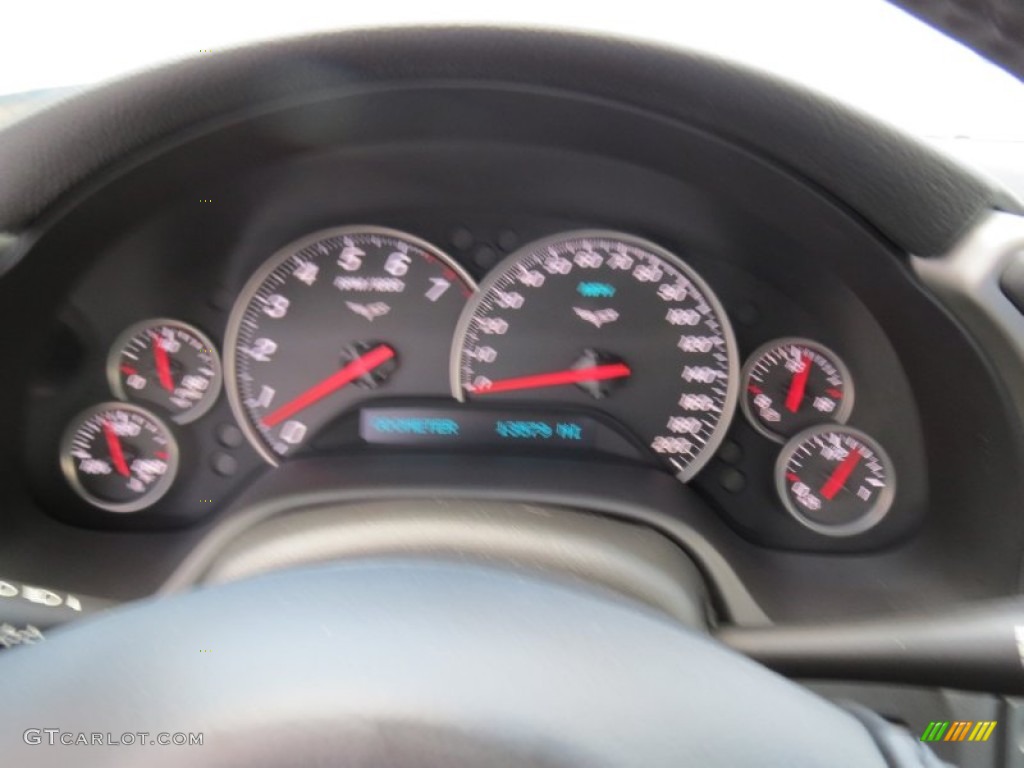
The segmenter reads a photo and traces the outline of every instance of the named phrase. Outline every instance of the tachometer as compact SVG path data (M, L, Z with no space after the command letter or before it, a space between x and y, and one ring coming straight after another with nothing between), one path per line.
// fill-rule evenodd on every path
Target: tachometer
M659 455L685 481L692 477L710 457L727 430L737 400L738 368L735 340L726 314L708 285L675 255L646 240L613 232L587 231L562 234L528 245L497 266L463 314L452 355L453 391L457 398L553 402L576 406L587 404L615 418Z
M458 316L475 287L470 277L452 260L431 245L408 234L378 227L360 226L324 230L287 245L258 270L243 289L232 312L226 337L226 371L231 406L254 447L272 464L300 448L323 426L358 402L374 395L447 395L449 388L445 363Z

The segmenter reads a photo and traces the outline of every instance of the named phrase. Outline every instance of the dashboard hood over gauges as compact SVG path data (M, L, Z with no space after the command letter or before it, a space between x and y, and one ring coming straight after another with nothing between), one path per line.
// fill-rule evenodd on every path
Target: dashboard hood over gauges
M938 153L845 106L755 70L704 55L629 40L554 31L468 26L338 32L246 47L214 56L200 56L101 86L18 123L4 131L0 155L5 181L0 193L0 232L19 234L31 228L58 201L86 188L113 160L143 156L179 132L305 99L414 84L455 83L547 89L611 100L683 122L750 147L833 194L904 251L924 256L943 254L987 211L996 208L1020 212L1019 204L1007 194Z

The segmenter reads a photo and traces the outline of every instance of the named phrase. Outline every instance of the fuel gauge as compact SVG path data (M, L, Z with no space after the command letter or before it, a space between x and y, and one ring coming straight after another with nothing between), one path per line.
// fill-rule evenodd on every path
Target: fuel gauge
M201 332L192 326L176 320L154 319L141 322L126 329L115 342L109 354L107 370L109 383L114 395L120 399L158 408L169 414L175 423L184 424L195 420L208 411L217 399L222 379L220 359L211 341Z
M807 427L824 423L845 423L853 407L854 389L850 373L841 359L833 352L817 342L800 338L785 338L772 341L754 351L742 371L743 390L740 406L753 427L770 439L781 442Z

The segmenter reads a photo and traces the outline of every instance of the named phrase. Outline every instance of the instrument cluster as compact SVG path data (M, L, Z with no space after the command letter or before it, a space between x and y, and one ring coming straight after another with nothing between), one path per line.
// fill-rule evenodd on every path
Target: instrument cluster
M241 437L221 423L217 438L224 444L246 441L267 466L343 446L350 450L517 451L593 454L658 465L685 483L694 479L718 451L729 453L727 437L737 409L764 445L775 444L775 507L817 535L839 538L862 534L882 521L896 498L896 468L882 444L846 422L856 422L856 371L821 341L794 335L769 340L742 358L730 317L709 282L682 255L636 235L608 230L573 230L546 236L513 249L476 284L467 269L437 246L412 234L382 226L344 226L320 230L282 246L251 274L232 304L226 328L206 328L172 318L140 318L109 341L106 370L111 400L81 404L52 453L69 488L83 503L101 512L144 515L172 489L188 446L178 445L182 426L202 421L225 396ZM224 350L218 350L211 337L224 338Z

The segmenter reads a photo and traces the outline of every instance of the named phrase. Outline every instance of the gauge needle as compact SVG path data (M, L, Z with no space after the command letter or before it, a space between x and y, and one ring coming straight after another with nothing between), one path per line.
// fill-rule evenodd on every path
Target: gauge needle
M267 427L273 427L320 400L357 379L368 374L387 361L395 357L395 349L382 343L356 358L334 373L266 416L262 418L262 424Z
M812 357L809 355L804 355L802 359L802 366L800 370L793 375L785 403L786 408L791 412L796 413L801 405L805 394L806 386L812 364Z
M469 391L475 394L490 394L508 391L539 388L626 377L631 375L630 367L622 363L616 363L540 374L494 381L483 387L468 387Z
M115 468L118 473L125 477L129 477L131 473L127 464L125 458L120 440L115 430L109 421L103 421L103 429L109 452Z
M153 343L152 347L159 380L162 387L168 391L173 392L175 388L171 372L169 357L166 348L162 339L159 335L153 334Z
M828 500L832 500L836 495L844 486L853 470L863 457L859 450L853 449L836 468L822 487L820 492L822 496Z

